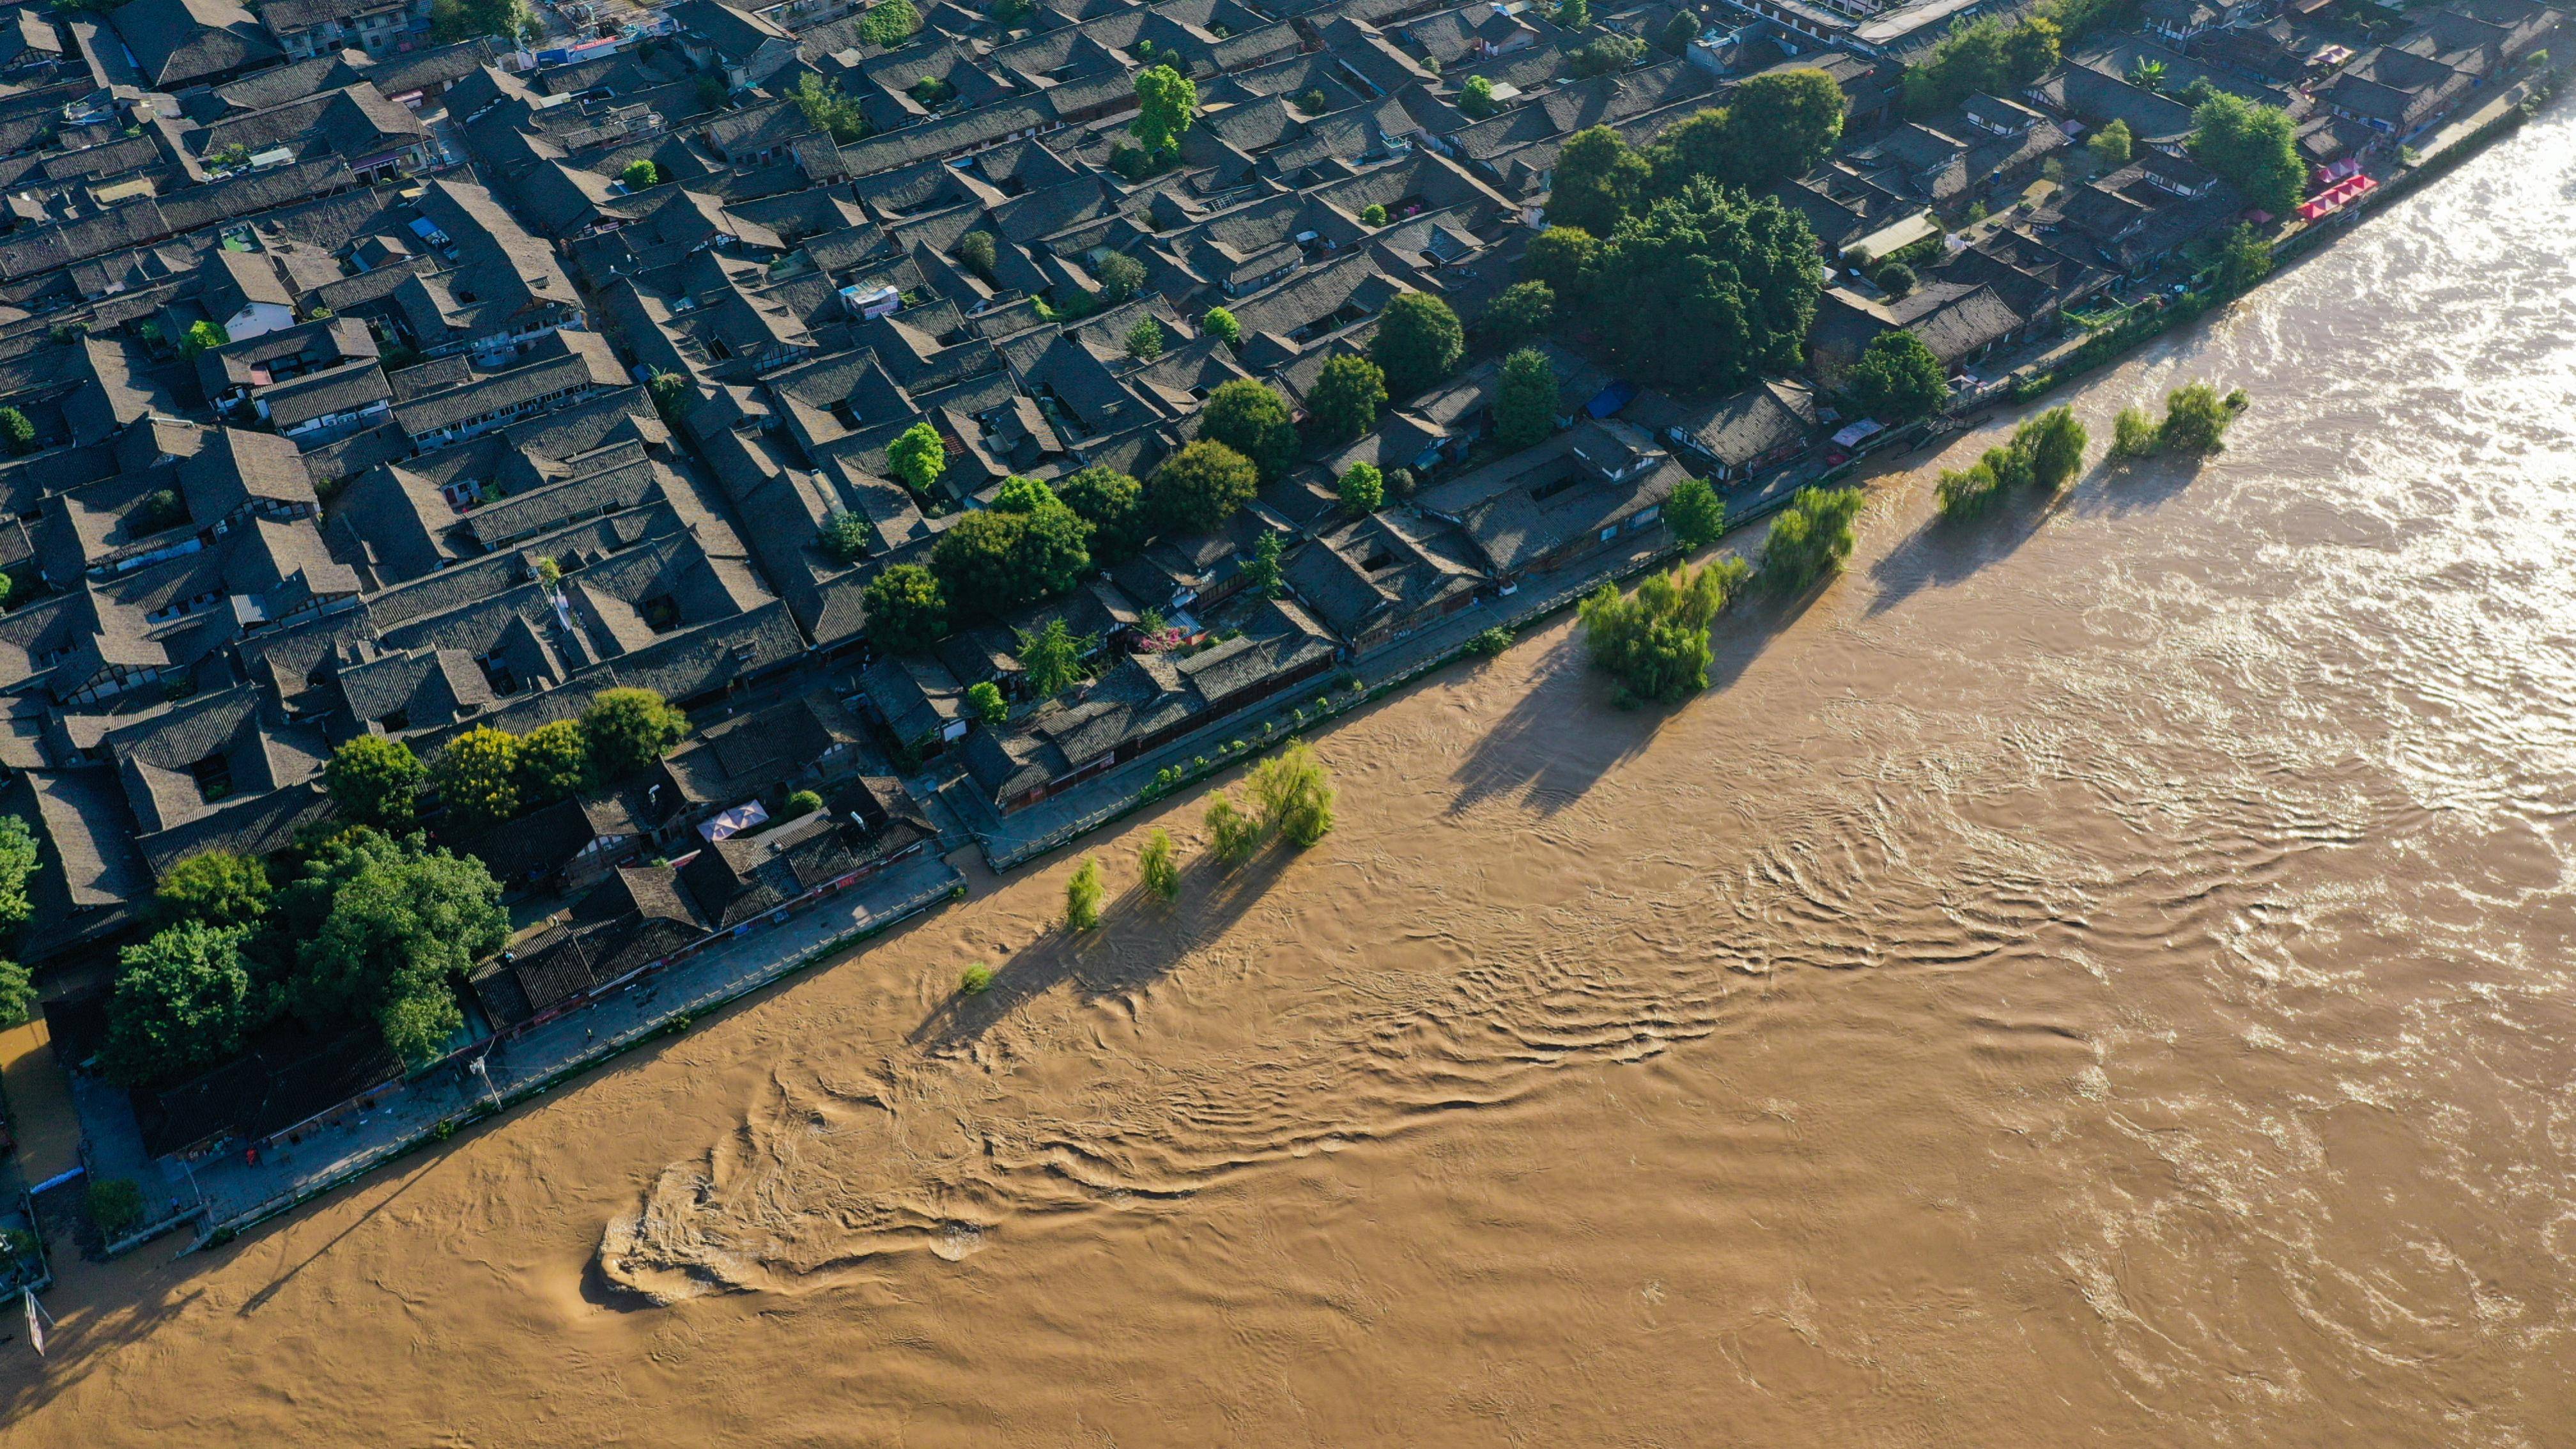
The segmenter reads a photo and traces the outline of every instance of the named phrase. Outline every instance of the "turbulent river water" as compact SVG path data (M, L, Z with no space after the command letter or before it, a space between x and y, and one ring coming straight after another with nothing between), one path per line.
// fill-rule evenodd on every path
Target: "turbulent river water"
M1957 530L1930 521L1929 477L1990 443L1991 429L1881 482L1848 575L1815 598L1723 620L1711 692L1667 714L1616 713L1565 624L1373 709L1316 742L1342 786L1341 827L1319 848L1222 877L1194 868L1177 909L1124 898L1081 945L1051 930L1073 856L1009 880L761 1000L221 1252L68 1271L53 1359L0 1347L8 1444L1061 1444L2561 1445L2576 1442L2576 1119L2567 1095L2576 1031L2567 949L2576 918L2576 119L2561 112L2400 204L2213 321L2092 382L2071 399L2100 439L2118 407L2204 376L2256 399L2218 459L2089 472L2066 497ZM1092 846L1124 889L1145 820ZM957 1010L946 989L972 960L998 969L994 991ZM1195 840L1198 798L1161 818Z

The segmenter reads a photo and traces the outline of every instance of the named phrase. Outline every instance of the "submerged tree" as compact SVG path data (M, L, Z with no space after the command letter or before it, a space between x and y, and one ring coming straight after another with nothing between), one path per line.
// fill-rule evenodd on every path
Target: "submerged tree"
M1166 901L1177 898L1180 884L1175 845L1167 829L1157 827L1149 835L1140 851L1138 864L1141 882L1147 890Z
M1762 556L1762 571L1775 589L1791 594L1839 570L1855 543L1853 524L1865 500L1860 489L1811 487L1801 490L1775 519Z
M1248 779L1262 832L1280 834L1299 848L1311 847L1333 828L1335 793L1319 760L1302 740L1292 740L1285 749L1260 763Z
M1074 931L1086 931L1097 927L1101 919L1101 906L1106 894L1101 871L1096 859L1086 857L1068 880L1066 890L1066 924Z
M1581 603L1578 613L1593 660L1619 682L1617 701L1624 709L1644 702L1673 704L1708 686L1709 625L1727 605L1751 571L1742 561L1729 557L1695 570L1682 566L1646 579L1633 594L1621 595L1614 584L1605 583Z

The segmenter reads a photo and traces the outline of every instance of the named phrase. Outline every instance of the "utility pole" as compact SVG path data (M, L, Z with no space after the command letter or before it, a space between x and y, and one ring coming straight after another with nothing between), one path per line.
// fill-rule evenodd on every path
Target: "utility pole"
M469 1064L471 1070L481 1080L489 1098L493 1110L497 1113L502 1109L502 1103L489 1075L487 1059L488 1052L473 1057Z

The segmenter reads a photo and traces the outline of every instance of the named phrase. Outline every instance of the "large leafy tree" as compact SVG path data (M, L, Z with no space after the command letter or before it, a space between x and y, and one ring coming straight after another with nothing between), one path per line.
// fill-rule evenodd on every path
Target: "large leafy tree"
M629 687L606 690L595 697L579 720L589 744L590 758L602 778L613 780L648 767L690 732L686 715L653 690Z
M1713 543L1724 534L1725 504L1713 487L1706 479L1690 478L1676 484L1664 507L1665 522L1678 544L1686 551L1696 551Z
M1389 302L1381 314L1371 346L1372 358L1382 370L1390 396L1407 399L1447 377L1464 351L1464 329L1446 301L1425 292L1405 292Z
M1495 407L1496 437L1504 448L1515 451L1531 447L1546 440L1554 430L1561 405L1557 378L1546 357L1532 348L1513 353L1505 362Z
M835 143L849 144L865 137L870 129L858 101L844 93L838 83L810 71L801 75L786 95L813 127L829 134Z
M1018 631L1017 638L1020 650L1018 657L1028 689L1039 699L1051 698L1087 676L1082 662L1099 644L1098 636L1076 636L1062 618L1055 618L1038 631Z
M188 857L160 874L154 894L153 916L164 927L193 920L217 927L254 927L266 916L272 902L273 887L265 868L259 862L228 851L215 850Z
M1794 367L1814 318L1823 278L1815 241L1804 219L1769 197L1753 199L1698 180L1619 227L1597 258L1594 315L1622 365L1646 382L1679 389L1725 391Z
M441 851L423 852L415 839L390 855L370 858L339 886L318 932L298 951L300 1008L375 1023L390 1048L414 1064L430 1059L463 1022L451 983L508 940L508 914L499 904L500 888L480 862Z
M578 720L556 720L536 728L521 740L518 753L519 791L523 805L534 806L552 803L588 790L595 783L596 771L591 756L589 735Z
M1222 384L1210 393L1199 415L1199 438L1220 443L1253 462L1263 480L1277 478L1294 461L1299 441L1287 405L1267 384L1251 379L1235 379Z
M1069 589L1090 571L1089 526L1065 503L1051 500L1027 512L987 509L968 514L952 526L933 549L930 566L953 616L988 618Z
M898 47L922 28L922 20L911 0L882 0L863 14L857 28L860 39L886 50Z
M377 735L358 735L338 746L324 768L324 785L338 811L353 823L396 829L411 822L415 797L427 773L417 755L403 742Z
M1327 360L1308 396L1309 412L1319 435L1332 442L1357 438L1373 427L1388 397L1384 374L1378 365L1357 354L1344 354Z
M1481 345L1503 350L1519 348L1544 337L1555 323L1556 293L1548 283L1534 280L1515 283L1501 292L1478 319L1477 328Z
M1846 378L1846 390L1856 412L1890 427L1933 414L1947 402L1950 391L1942 364L1913 332L1895 328L1872 338Z
M1767 72L1748 77L1728 96L1728 133L1737 159L1734 167L1709 173L1729 182L1758 188L1803 175L1831 155L1842 134L1846 100L1838 83L1822 70L1802 68Z
M498 825L518 815L521 807L519 788L519 737L484 725L455 737L440 753L430 772L430 782L462 833L469 834Z
M1104 465L1093 465L1058 480L1055 489L1061 501L1092 527L1090 546L1093 557L1108 563L1122 560L1143 546L1148 530L1141 485L1132 476Z
M1155 65L1137 73L1133 85L1140 110L1129 130L1149 154L1158 154L1174 148L1192 123L1197 98L1192 81L1169 65Z
M1555 301L1579 300L1587 291L1589 275L1599 249L1598 239L1587 229L1564 225L1550 225L1527 244L1518 270L1522 278L1548 286Z
M1865 500L1860 489L1811 487L1802 489L1774 519L1762 556L1762 573L1779 592L1793 593L1839 570L1855 544L1853 524Z
M2195 157L2234 185L2250 205L2280 217L2296 207L2307 172L2296 147L2296 125L2284 111L2222 92L2209 96L2193 111L2195 130L2190 146Z
M1203 439L1184 446L1157 469L1148 486L1147 499L1152 512L1170 529L1179 533L1200 533L1219 527L1256 496L1259 474L1250 460L1223 443Z
M249 929L187 920L121 950L102 1058L110 1077L124 1085L139 1086L179 1077L215 1064L239 1052L246 1034L259 1023L258 996L240 949Z
M946 468L946 455L943 443L933 425L925 421L915 423L887 446L888 465L899 480L916 493L925 493L937 483Z
M948 629L948 606L938 578L926 566L910 563L891 566L869 582L863 594L868 631L879 649L894 655L926 652Z
M1709 625L1731 600L1750 570L1731 556L1695 570L1678 565L1666 573L1649 577L1633 595L1621 595L1614 584L1604 583L1580 604L1578 613L1593 660L1620 682L1618 701L1624 708L1643 702L1673 704L1708 686Z
M1610 233L1631 208L1641 203L1653 178L1652 164L1608 126L1594 126L1575 133L1561 148L1553 170L1547 213L1551 223L1579 228L1597 236Z

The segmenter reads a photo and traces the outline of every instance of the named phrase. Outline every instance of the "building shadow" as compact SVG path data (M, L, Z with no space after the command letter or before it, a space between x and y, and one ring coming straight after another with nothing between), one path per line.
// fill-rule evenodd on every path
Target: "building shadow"
M906 1038L909 1044L929 1054L952 1053L969 1047L1029 1003L1059 987L1069 986L1086 1001L1129 994L1163 978L1202 942L1222 935L1263 898L1300 852L1276 841L1231 871L1203 854L1182 871L1180 897L1169 903L1135 885L1104 907L1101 925L1081 934L1057 925L994 969L990 985L981 992L952 991Z
M0 1392L0 1423L18 1425L53 1401L60 1393L106 1367L121 1349L150 1338L166 1323L196 1304L206 1290L195 1286L184 1292L168 1292L151 1301L136 1299L91 1307L47 1326L42 1370L15 1376ZM0 1340L10 1355L33 1354L25 1341L23 1308L12 1302ZM48 1301L49 1314L57 1305Z
M1915 534L1872 565L1868 575L1876 591L1866 613L1875 618L1924 591L1954 587L1989 565L2009 557L2061 510L2070 507L2074 486L2044 498L2027 489L2017 489L1990 511L1974 518L1952 519L1936 513Z

